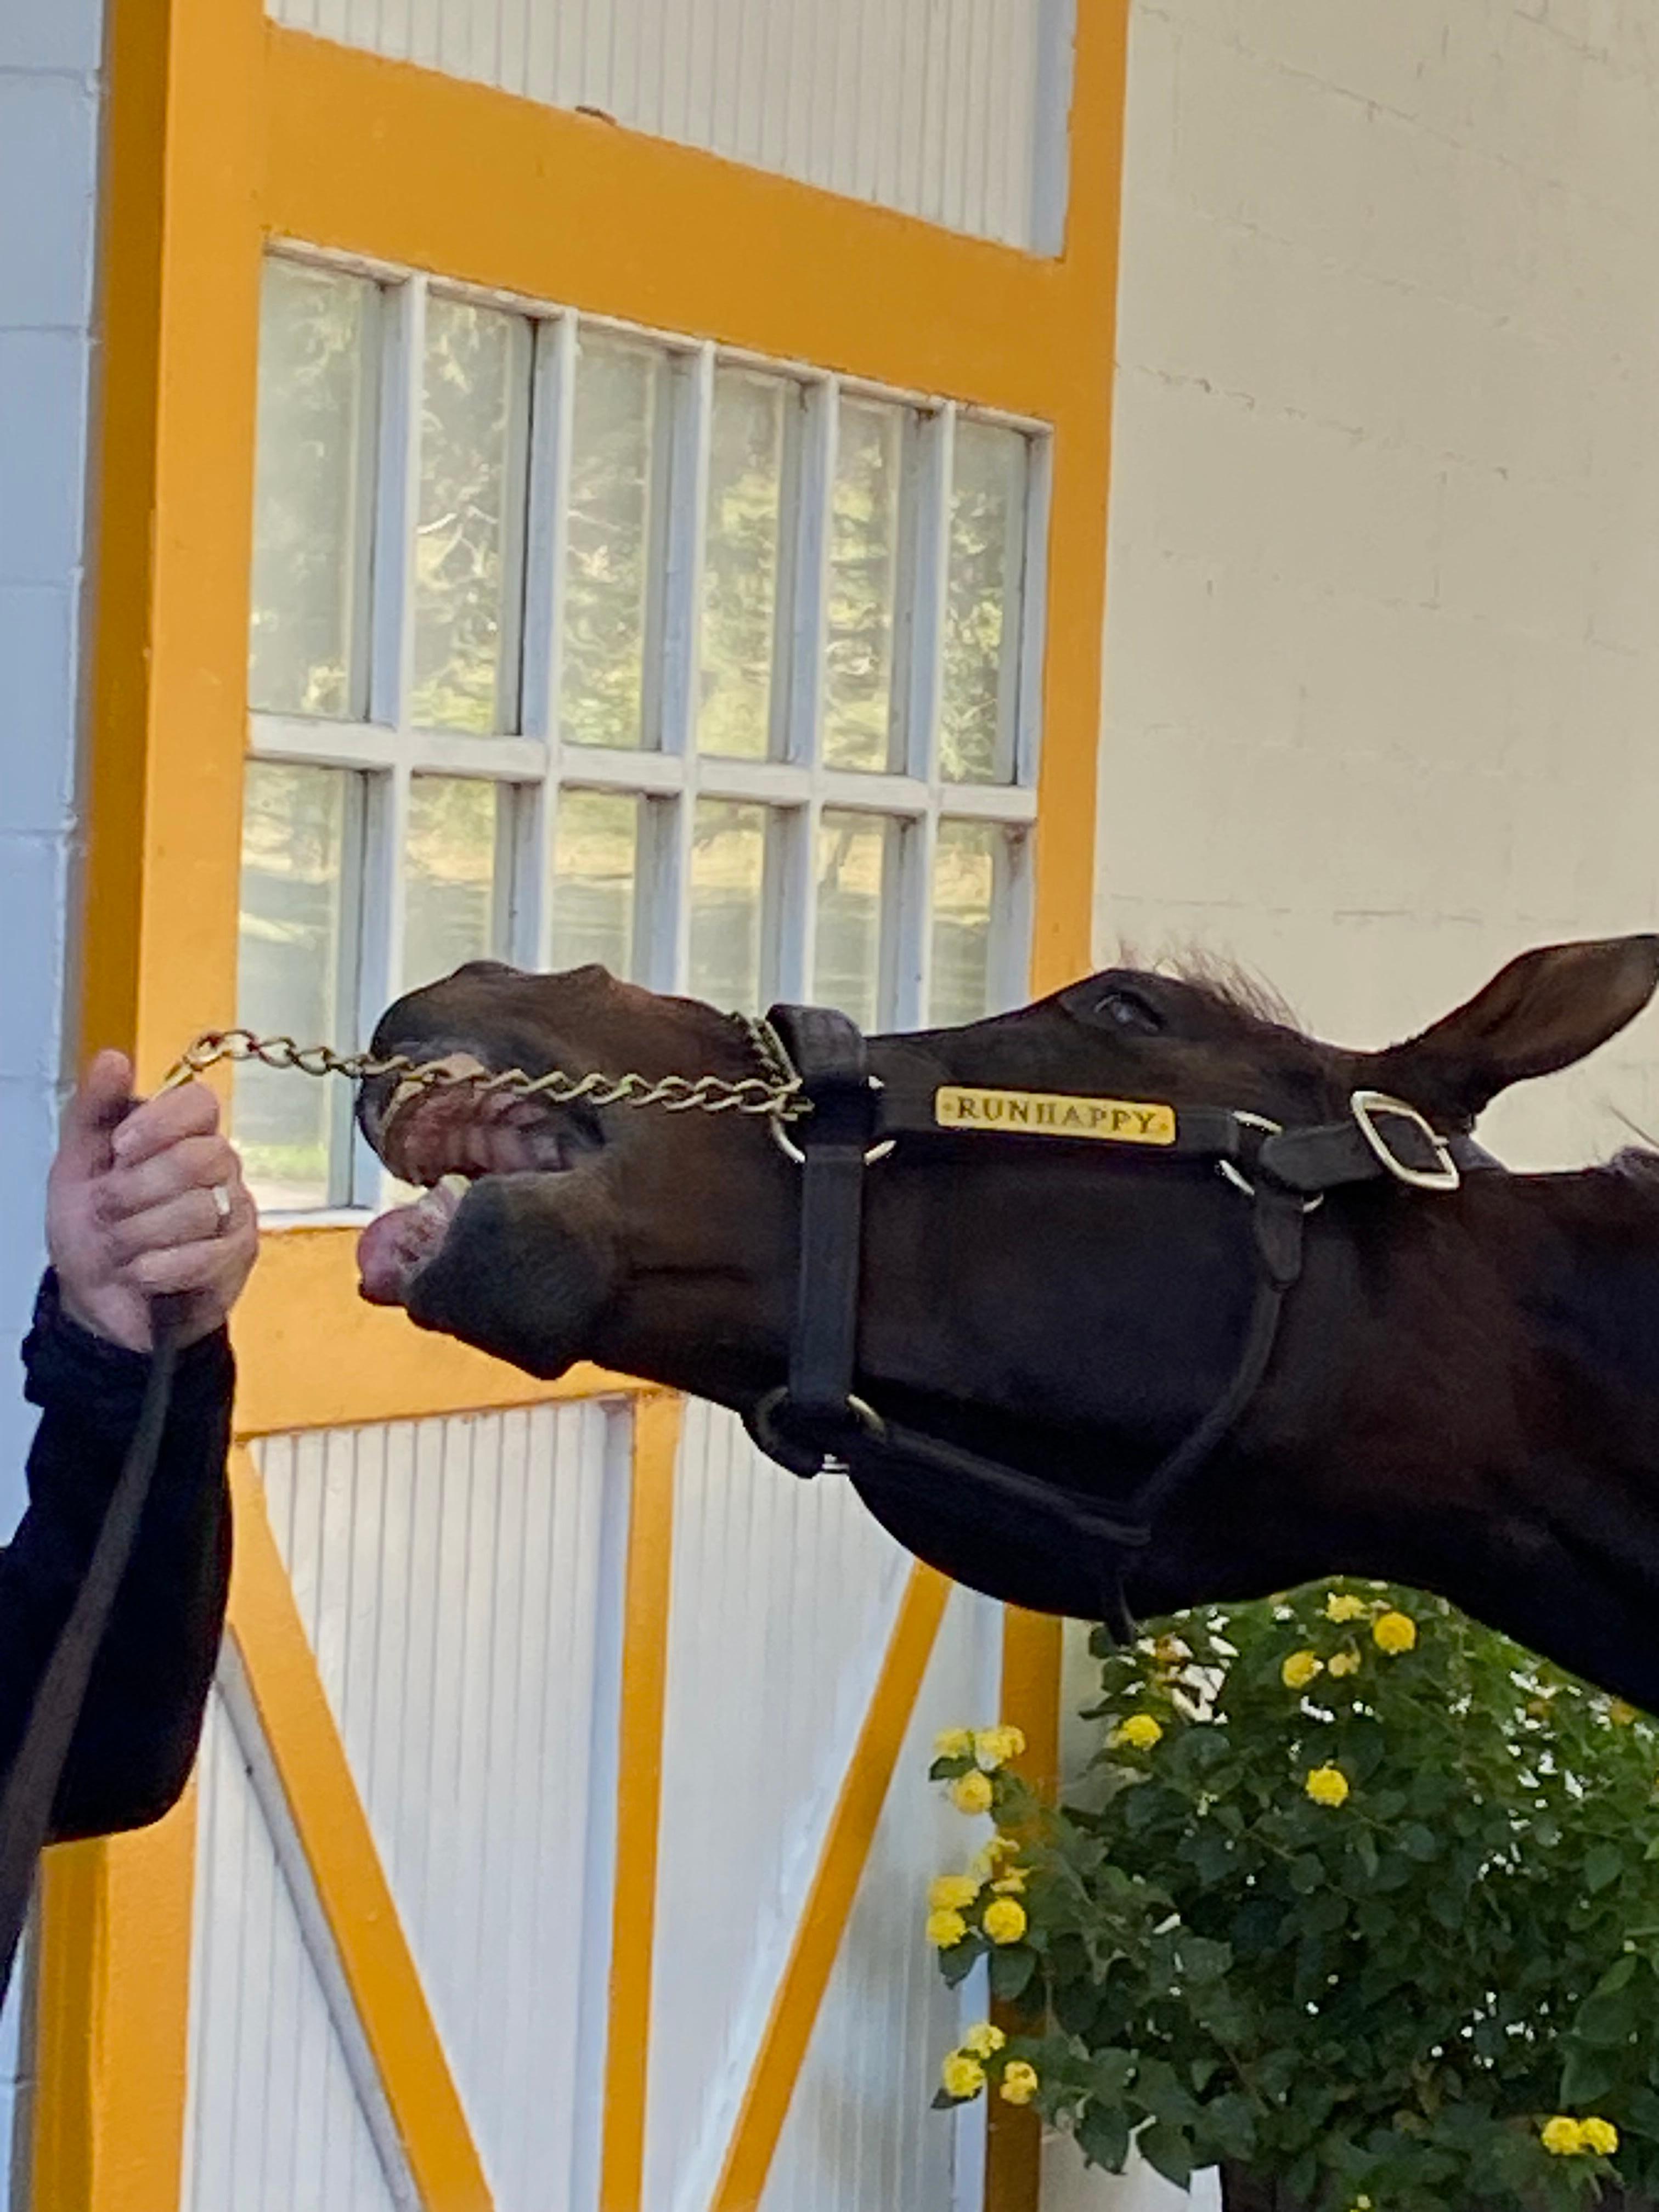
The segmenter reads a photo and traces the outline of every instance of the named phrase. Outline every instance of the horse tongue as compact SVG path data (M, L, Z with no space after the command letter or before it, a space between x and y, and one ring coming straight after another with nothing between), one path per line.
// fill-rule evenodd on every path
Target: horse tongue
M390 1209L370 1222L360 1235L357 1249L361 1295L367 1302L385 1305L404 1305L417 1274L437 1253L467 1186L464 1178L452 1175L415 1202Z

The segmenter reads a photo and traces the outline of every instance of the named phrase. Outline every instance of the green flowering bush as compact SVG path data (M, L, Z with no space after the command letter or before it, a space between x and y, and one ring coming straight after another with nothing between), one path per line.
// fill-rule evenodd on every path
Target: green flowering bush
M971 1862L929 1930L951 1980L988 1955L994 1992L1022 2015L994 2064L1036 2073L1030 2096L1099 2166L1121 2170L1132 2144L1173 2181L1219 2163L1233 2207L1419 2212L1474 2206L1536 2212L1659 2196L1659 1736L1651 1723L1432 1600L1336 1583L1274 1603L1194 1612L1120 1655L1101 1643L1103 1747L1074 1802L1048 1808L1000 1761L992 1765L989 1795L963 1778L986 1766L969 1740L941 1746L933 1770L970 1813L988 1811L1004 1841ZM1018 1853L1018 1940L1000 1942L995 1905ZM939 2100L981 2086L959 2065Z

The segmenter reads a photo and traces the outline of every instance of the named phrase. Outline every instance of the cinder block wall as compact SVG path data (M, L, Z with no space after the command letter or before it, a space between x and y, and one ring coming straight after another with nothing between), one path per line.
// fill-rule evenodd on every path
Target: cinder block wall
M1099 950L1199 942L1237 954L1279 984L1312 1026L1348 1042L1383 1042L1443 1012L1516 949L1556 937L1654 927L1659 896L1659 14L1639 0L1136 0L1132 37L1102 792ZM1611 1103L1655 1126L1659 1014L1577 1077L1536 1087L1493 1112L1492 1135L1518 1164L1569 1164L1623 1140Z
M0 938L5 971L0 988L0 1533L9 1529L22 1503L22 1462L33 1415L22 1404L16 1358L41 1260L41 1207L65 1054L66 923L75 871L77 730L83 581L103 26L101 0L0 0ZM0 2201L5 2197L17 2066L15 2019L0 2021Z

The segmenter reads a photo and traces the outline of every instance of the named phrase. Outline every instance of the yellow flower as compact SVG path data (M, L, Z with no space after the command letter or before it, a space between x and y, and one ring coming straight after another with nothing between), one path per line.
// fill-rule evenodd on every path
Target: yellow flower
M1280 1670L1282 1680L1285 1686L1298 1692L1308 1686L1323 1669L1323 1663L1310 1649L1295 1651L1285 1660Z
M990 1881L996 1873L1001 1862L1016 1856L1019 1847L1017 1842L1007 1837L996 1835L974 1854L969 1863L968 1872L981 1884Z
M1115 1744L1125 1744L1137 1749L1150 1750L1161 1740L1164 1731L1162 1725L1150 1714L1134 1714L1127 1718L1113 1733L1111 1741Z
M1340 1807L1350 1796L1351 1786L1346 1776L1339 1767L1324 1765L1308 1772L1304 1784L1306 1795L1316 1803L1331 1808Z
M967 1923L962 1913L954 1910L935 1910L927 1916L925 1930L927 1941L937 1948L942 1949L952 1948L963 1941L967 1933Z
M988 2058L1005 2048L1006 2037L1000 2027L988 2021L978 2024L969 2030L963 2041L962 2050L981 2060Z
M1012 1724L1004 1724L975 1732L974 1741L975 1755L981 1767L991 1771L1024 1752L1026 1741L1022 1731Z
M1333 1655L1328 1663L1329 1673L1335 1678L1345 1678L1358 1672L1361 1663L1359 1652L1353 1650L1341 1650Z
M1362 2194L1356 2198L1350 2212L1372 2212L1372 2201L1368 2195Z
M1347 1593L1332 1593L1328 1597L1324 1610L1328 1619L1335 1623L1346 1624L1362 1618L1368 1610L1365 1602L1356 1595Z
M965 2051L956 2051L945 2058L941 2068L941 2079L945 2093L957 2100L967 2100L976 2096L984 2087L984 2069L978 2059Z
M991 1886L994 1893L1000 1894L1023 1894L1025 1889L1029 1869L1011 1865Z
M951 1759L970 1755L973 1749L974 1741L973 1732L966 1728L945 1729L935 1737L933 1750L935 1758Z
M1391 1610L1383 1613L1375 1622L1372 1631L1373 1640L1383 1652L1391 1656L1398 1656L1412 1650L1419 1639L1416 1623L1408 1616L1398 1611Z
M1581 2122L1581 2133L1584 2147L1597 2155L1610 2157L1616 2154L1620 2145L1620 2132L1616 2126L1603 2118L1592 2116Z
M988 1811L993 1799L992 1784L988 1776L975 1769L958 1778L949 1785L949 1795L956 1808L966 1814L976 1814Z
M1000 1897L986 1908L981 1923L985 1933L994 1944L1007 1945L1018 1942L1024 1934L1027 1927L1027 1916L1024 1906L1012 1897Z
M1614 1699L1607 1708L1607 1717L1613 1726L1628 1727L1638 1718L1636 1709L1622 1699Z
M1035 2069L1027 2061L1013 2060L1005 2069L1000 2090L1000 2098L1012 2106L1024 2106L1031 2100L1038 2087L1038 2077Z
M1558 2115L1547 2121L1540 2131L1540 2139L1545 2150L1553 2155L1565 2156L1577 2154L1584 2148L1583 2129L1577 2120L1564 2115Z
M962 1912L976 1900L981 1885L969 1875L947 1875L936 1878L928 1887L928 1901L930 1908L936 1911Z

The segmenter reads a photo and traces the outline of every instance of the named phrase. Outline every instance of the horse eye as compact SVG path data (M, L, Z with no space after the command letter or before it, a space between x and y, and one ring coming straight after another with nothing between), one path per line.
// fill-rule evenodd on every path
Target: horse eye
M1107 992L1096 1004L1095 1012L1121 1030L1146 1034L1157 1034L1165 1027L1163 1018L1147 1000L1136 992L1119 988Z

